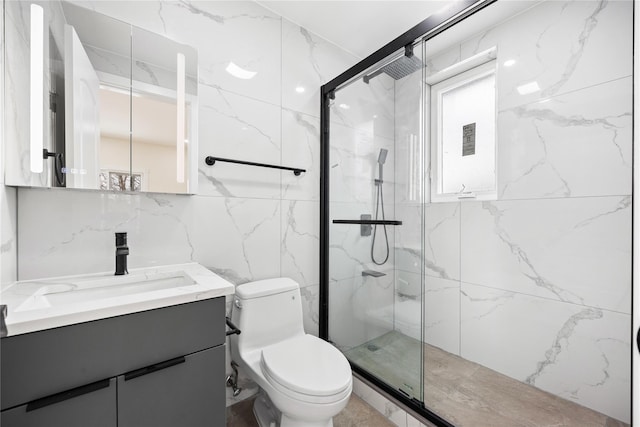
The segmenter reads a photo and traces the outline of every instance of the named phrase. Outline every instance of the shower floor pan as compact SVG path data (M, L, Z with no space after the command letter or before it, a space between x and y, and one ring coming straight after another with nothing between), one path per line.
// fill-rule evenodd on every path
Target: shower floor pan
M343 353L351 362L363 368L388 384L419 399L420 345L424 347L424 402L429 409L458 427L516 427L549 426L580 427L588 426L625 427L629 425L575 403L551 394L428 344L422 344L417 340L396 331L392 331Z

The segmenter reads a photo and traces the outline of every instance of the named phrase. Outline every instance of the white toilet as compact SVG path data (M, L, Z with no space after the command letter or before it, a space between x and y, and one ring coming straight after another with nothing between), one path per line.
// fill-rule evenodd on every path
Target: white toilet
M255 401L254 412L261 427L333 427L333 417L347 405L352 389L352 374L348 361L340 351L330 344L314 336L305 334L303 327L301 297L298 284L289 278L279 278L246 283L236 288L232 312L232 321L241 330L241 334L231 336L231 357L260 387L262 391Z

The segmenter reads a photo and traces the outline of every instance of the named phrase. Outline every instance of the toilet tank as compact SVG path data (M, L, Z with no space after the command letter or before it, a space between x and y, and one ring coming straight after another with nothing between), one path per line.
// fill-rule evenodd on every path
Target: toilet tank
M247 283L236 287L232 310L232 321L241 329L241 334L232 336L232 350L244 352L269 345L297 335L304 334L301 298L299 286L296 282L288 278L278 278Z

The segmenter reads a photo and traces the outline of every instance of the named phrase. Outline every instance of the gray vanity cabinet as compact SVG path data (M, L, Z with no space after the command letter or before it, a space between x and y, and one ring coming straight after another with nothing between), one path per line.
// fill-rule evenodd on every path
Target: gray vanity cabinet
M72 397L65 393L46 397L2 412L1 426L40 427L112 427L117 425L116 386L115 379L109 379L100 384L95 384L92 391L89 387L79 388Z
M220 380L224 375L224 347L220 346L166 362L167 367L138 376L136 372L118 377L118 427L184 427L223 426L225 422L225 410L213 410L217 404L214 400Z
M224 297L220 297L57 328L2 338L0 342L0 423L1 427L59 426L105 427L224 426L225 408L224 363L225 353L225 322Z

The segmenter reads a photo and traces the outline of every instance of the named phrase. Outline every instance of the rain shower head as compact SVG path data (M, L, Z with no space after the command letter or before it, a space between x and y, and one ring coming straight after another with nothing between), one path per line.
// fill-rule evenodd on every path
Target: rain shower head
M379 70L384 72L395 80L401 79L421 69L423 65L421 61L417 57L413 56L409 57L403 56L386 65Z
M385 163L388 152L388 150L386 149L380 149L380 150L377 163L378 162L381 166L382 165Z
M371 79L382 73L387 74L395 80L401 79L419 70L423 67L422 61L415 56L413 52L413 45L410 44L406 46L404 55L389 63L383 66L377 70L367 75L363 76L363 81L368 84Z

